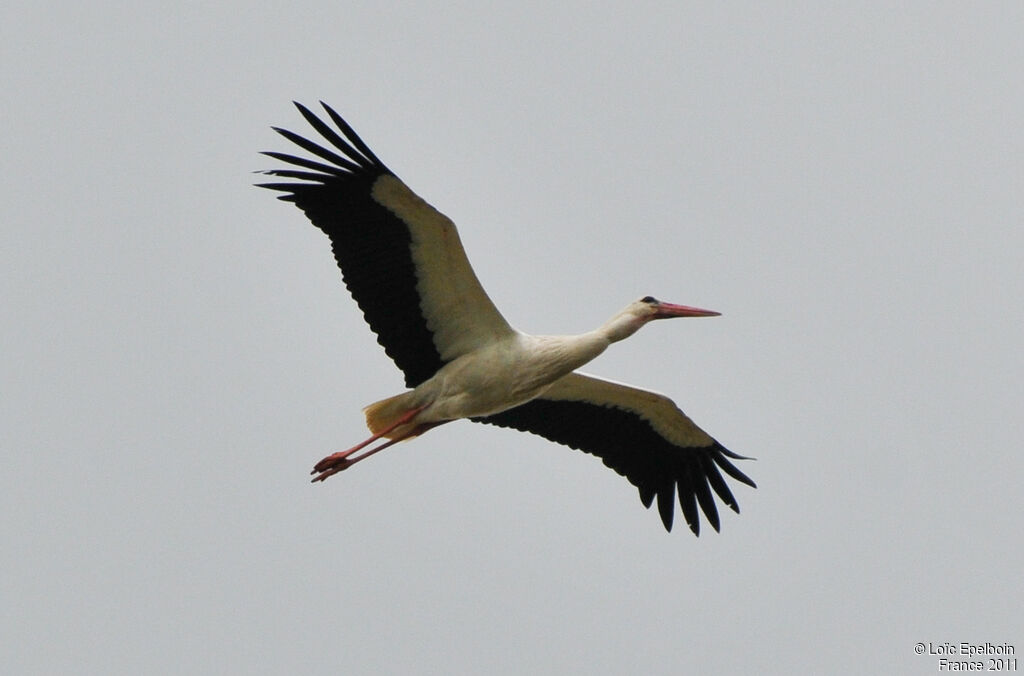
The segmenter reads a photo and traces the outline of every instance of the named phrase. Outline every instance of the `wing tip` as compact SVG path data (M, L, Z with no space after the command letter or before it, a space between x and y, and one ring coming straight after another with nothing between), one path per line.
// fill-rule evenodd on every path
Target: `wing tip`
M716 533L721 533L722 522L715 496L738 515L741 507L726 482L719 472L719 468L735 480L756 489L756 484L745 474L728 461L725 456L749 459L727 451L716 442L712 448L703 450L710 452L705 456L698 470L690 469L683 473L677 472L673 485L657 486L647 482L640 482L637 486L641 502L649 510L657 498L659 516L666 531L671 533L675 509L673 503L677 490L681 511L689 529L695 536L700 537L701 521L705 520Z

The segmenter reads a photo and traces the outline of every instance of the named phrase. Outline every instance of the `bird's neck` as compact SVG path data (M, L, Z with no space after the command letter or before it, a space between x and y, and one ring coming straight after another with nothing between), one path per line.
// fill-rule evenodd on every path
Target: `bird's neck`
M545 374L557 373L561 375L572 371L591 361L602 353L613 343L622 340L636 332L645 323L634 315L623 313L615 317L604 325L594 330L579 335L545 336L530 336L532 351L538 361L546 364Z
M609 344L623 340L631 336L635 333L643 326L645 322L634 314L624 311L611 319L599 328L592 332L601 336Z
M562 341L567 354L572 355L574 361L579 361L572 367L575 369L600 355L613 343L620 341L634 334L644 323L635 316L621 313L599 328L579 335L562 337Z

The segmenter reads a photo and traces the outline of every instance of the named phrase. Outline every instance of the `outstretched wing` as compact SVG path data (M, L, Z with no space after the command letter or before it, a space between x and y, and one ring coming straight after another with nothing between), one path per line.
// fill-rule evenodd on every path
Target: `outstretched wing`
M503 412L473 420L529 432L602 458L604 464L624 476L639 489L641 501L649 508L657 496L659 513L666 529L671 530L677 489L681 508L687 523L695 535L699 535L700 525L698 506L714 529L719 531L720 521L712 490L722 502L738 513L739 506L720 471L756 489L755 483L731 463L729 459L748 459L729 451L698 427L668 398L660 394L578 373L572 373L557 381L540 397Z
M374 154L345 121L326 104L320 103L343 136L299 103L294 104L313 128L341 154L276 126L274 130L319 160L271 151L263 154L299 168L273 169L264 173L291 181L266 183L259 186L285 193L279 199L295 203L330 239L346 285L384 349L405 375L406 386L414 387L429 378L445 363L512 330L483 290L469 263L453 222L411 191Z

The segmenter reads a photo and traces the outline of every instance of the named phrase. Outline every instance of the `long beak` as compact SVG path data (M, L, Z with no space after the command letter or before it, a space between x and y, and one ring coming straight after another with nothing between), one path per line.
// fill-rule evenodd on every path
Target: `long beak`
M677 317L702 317L719 316L721 313L714 311L688 306L660 302L652 319L661 319Z

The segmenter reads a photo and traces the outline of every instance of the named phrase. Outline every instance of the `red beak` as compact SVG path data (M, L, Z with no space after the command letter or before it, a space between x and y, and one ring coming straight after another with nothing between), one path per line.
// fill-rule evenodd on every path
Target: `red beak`
M659 302L655 313L652 319L661 319L677 317L702 317L719 316L721 313L714 311L693 307L662 302Z

